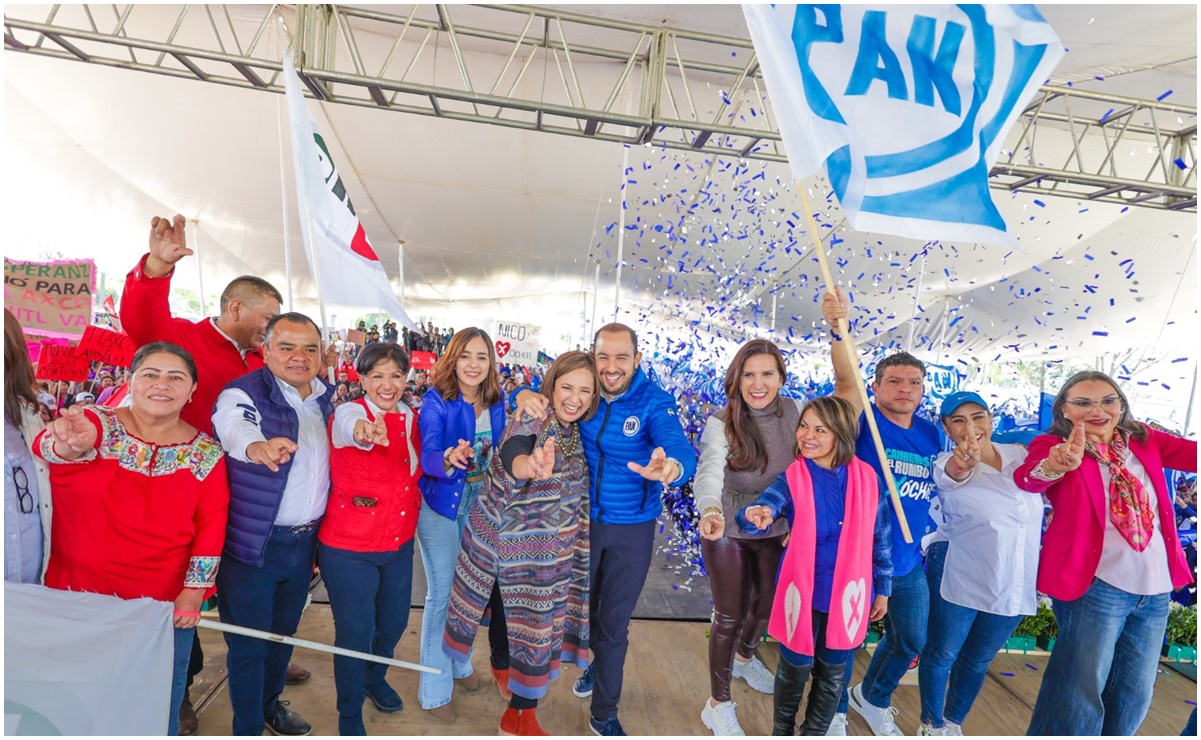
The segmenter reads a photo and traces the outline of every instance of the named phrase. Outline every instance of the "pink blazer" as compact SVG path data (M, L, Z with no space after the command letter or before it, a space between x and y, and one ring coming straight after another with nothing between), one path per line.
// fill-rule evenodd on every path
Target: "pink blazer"
M1062 442L1060 437L1043 434L1031 441L1028 458L1014 473L1015 484L1023 490L1034 493L1045 492L1053 508L1052 520L1043 538L1037 585L1039 591L1055 598L1068 601L1080 598L1093 582L1100 559L1107 516L1107 499L1098 462L1087 455L1079 468L1052 482L1032 478L1029 473L1049 455L1051 447ZM1164 468L1190 472L1197 471L1197 443L1148 428L1147 443L1131 438L1129 448L1145 468L1155 490L1161 533L1165 540L1169 571L1174 588L1179 588L1194 581L1178 538L1172 494L1166 490Z

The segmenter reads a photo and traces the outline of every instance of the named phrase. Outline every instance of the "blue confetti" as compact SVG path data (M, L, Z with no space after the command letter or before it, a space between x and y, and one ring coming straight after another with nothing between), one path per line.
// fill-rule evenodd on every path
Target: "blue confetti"
M1171 88L1164 93L1157 97L1157 101L1161 102L1169 96L1173 94L1174 91Z

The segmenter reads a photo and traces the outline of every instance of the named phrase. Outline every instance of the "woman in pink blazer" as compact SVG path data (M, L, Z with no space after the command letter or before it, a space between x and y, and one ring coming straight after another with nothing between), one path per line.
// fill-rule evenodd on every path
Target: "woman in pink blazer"
M1051 597L1060 633L1042 682L1028 735L1135 735L1149 708L1167 621L1170 592L1194 581L1177 536L1172 499L1165 486L1164 468L1193 472L1197 470L1197 442L1158 432L1133 419L1126 397L1109 375L1087 370L1071 377L1054 400L1052 428L1032 441L1026 461L1013 473L1017 486L1031 492L1045 492L1053 508L1052 522L1044 536L1037 588Z

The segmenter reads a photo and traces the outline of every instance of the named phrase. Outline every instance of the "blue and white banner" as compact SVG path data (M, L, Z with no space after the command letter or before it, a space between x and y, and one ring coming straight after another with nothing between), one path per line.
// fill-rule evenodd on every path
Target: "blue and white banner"
M744 12L795 179L812 176L825 161L832 186L854 229L920 239L948 239L1012 245L1013 239L989 194L988 176L1006 136L1026 102L1046 79L1065 53L1056 33L1032 5L987 5L867 6L845 5L743 5Z

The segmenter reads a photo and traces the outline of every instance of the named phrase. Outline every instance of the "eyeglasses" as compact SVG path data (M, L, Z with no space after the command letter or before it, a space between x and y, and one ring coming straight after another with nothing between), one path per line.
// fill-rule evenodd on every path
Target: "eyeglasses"
M17 490L18 505L21 512L27 514L32 513L34 506L33 494L29 491L27 474L21 465L11 466L12 477Z
M1089 399L1073 399L1066 402L1066 403L1083 412L1091 411L1094 407L1099 406L1107 411L1117 411L1121 406L1121 399L1117 396L1108 396L1104 398L1096 401Z

